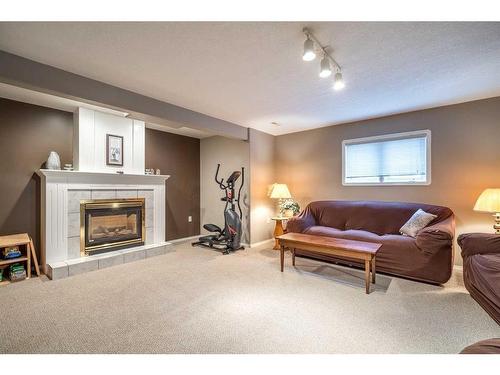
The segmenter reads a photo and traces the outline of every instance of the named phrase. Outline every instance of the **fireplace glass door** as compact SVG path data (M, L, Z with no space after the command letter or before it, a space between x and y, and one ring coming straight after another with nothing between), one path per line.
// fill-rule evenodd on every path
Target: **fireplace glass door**
M81 204L81 211L82 237L81 242L82 252L85 255L128 247L144 245L144 238L145 234L144 225L144 199L121 199L119 200L100 200L86 201Z

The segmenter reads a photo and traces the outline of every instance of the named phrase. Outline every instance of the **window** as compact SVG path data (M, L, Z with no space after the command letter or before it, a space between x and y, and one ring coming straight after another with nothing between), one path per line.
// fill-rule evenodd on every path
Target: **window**
M430 142L431 134L429 130L402 133L349 140L343 141L343 185L405 185L409 184L420 185L430 185Z

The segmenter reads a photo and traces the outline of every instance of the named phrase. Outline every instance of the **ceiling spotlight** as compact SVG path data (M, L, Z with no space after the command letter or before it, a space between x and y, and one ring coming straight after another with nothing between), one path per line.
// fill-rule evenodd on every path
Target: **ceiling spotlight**
M345 84L343 80L341 72L337 72L334 77L334 84L333 86L334 90L338 91L343 89L345 86Z
M305 42L304 43L304 47L303 60L306 61L311 61L315 59L316 55L316 53L314 51L314 42L307 35L307 38Z
M332 73L332 72L329 59L328 60L327 56L324 56L320 64L320 71L319 75L321 78L325 78L330 76Z

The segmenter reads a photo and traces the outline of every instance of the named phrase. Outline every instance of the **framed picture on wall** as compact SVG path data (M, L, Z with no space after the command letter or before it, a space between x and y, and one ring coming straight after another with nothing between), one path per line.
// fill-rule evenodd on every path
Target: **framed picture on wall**
M106 148L107 146L106 155L106 164L112 166L123 166L123 137L115 135L107 134L106 137Z

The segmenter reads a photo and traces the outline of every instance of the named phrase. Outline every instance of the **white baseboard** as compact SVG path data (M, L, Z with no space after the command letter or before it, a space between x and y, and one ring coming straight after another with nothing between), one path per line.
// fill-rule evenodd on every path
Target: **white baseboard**
M258 242L252 243L248 245L248 244L245 246L249 246L251 248L260 246L270 242L273 242L274 240L274 238L272 238Z
M196 239L197 239L202 235L196 235L194 236L186 237L178 239L172 240L167 241L173 244L184 242Z
M189 237L179 238L181 239L170 240L167 242L174 244L178 243L185 242L197 239L203 235L199 234L201 235L197 235ZM253 247L255 247L266 244L266 243L274 241L274 237L266 240L250 244L241 242L241 245L252 248Z
M453 265L453 271L459 272L463 272L463 266L459 265Z

